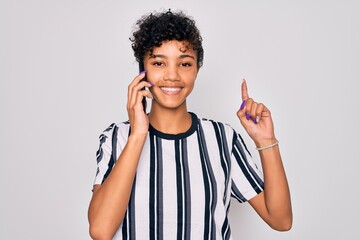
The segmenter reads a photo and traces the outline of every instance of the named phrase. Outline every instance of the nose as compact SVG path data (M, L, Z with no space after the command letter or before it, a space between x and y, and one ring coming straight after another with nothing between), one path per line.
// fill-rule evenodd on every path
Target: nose
M168 66L166 69L164 76L164 80L169 81L179 81L180 79L180 75L179 75L177 66Z

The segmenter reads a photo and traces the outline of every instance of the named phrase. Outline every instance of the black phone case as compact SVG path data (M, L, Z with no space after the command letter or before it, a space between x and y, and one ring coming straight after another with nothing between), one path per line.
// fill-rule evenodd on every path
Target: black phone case
M146 113L146 110L147 102L145 97L143 97L142 102L144 112ZM144 71L145 69L144 70L144 65L141 61L139 64L139 71L140 73ZM145 79L140 80L143 81L147 81L146 78L146 74L144 78ZM141 90L145 90L145 87L141 89Z

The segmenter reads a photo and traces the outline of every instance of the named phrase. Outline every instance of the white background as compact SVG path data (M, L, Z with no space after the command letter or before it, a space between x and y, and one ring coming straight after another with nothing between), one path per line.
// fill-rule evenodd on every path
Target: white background
M217 1L163 1L67 0L60 1L46 0L0 0L0 7L0 178L1 185L0 210L0 239L88 239L87 210L96 169L95 153L98 147L98 136L111 122L120 122L128 119L125 107L128 84L138 72L129 41L133 25L140 16L153 10L182 9L195 18L203 36L205 53L204 65L198 76L196 87L188 102L189 109L201 116L229 123L243 134L235 113L241 104L240 87L241 79L246 77L251 97L268 105L272 112L291 189L294 215L293 229L289 232L280 233L270 229L247 204L231 203L231 221L234 239L360 239L359 224L359 149L360 99L358 95L360 73L360 1ZM253 144L247 141L251 149Z

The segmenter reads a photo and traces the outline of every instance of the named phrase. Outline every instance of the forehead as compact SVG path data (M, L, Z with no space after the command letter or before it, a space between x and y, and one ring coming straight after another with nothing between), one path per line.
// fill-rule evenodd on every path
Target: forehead
M155 47L151 50L153 51L148 53L151 55L153 54L174 55L172 54L179 55L184 54L196 56L196 53L191 44L190 44L186 41L182 41L172 40L170 41L166 41L162 42L161 46L157 47Z

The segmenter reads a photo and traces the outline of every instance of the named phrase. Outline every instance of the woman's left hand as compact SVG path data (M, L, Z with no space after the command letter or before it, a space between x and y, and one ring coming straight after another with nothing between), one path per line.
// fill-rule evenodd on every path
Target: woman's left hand
M242 98L243 101L240 108L237 112L237 115L241 123L251 138L252 138L258 148L259 147L266 146L274 143L276 140L274 132L274 127L272 119L271 114L268 108L262 103L255 102L252 98L249 98L247 88L247 84L244 79L241 86Z

